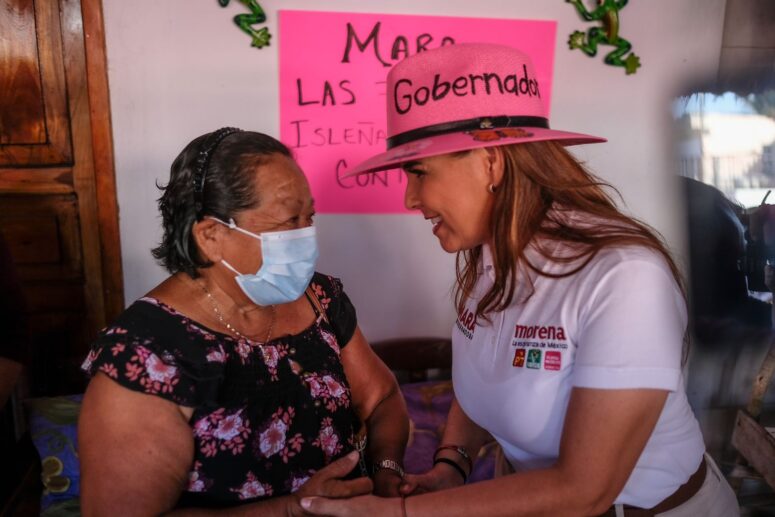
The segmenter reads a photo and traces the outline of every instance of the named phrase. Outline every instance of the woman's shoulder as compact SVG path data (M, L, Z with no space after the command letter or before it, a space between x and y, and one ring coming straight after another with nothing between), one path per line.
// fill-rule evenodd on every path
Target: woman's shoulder
M121 313L114 323L101 331L91 348L81 367L91 377L99 371L130 390L161 396L178 404L194 408L202 403L215 400L219 380L222 376L227 354L218 336L207 331L159 300L147 296L137 300Z
M209 353L213 348L222 348L222 335L207 328L178 311L169 305L151 296L144 296L133 303L122 312L112 324L102 330L92 345L92 349L121 344L132 348L140 346L166 356L174 356L186 362L196 363L206 361Z
M632 290L636 289L663 290L669 291L680 297L681 288L679 282L666 258L658 251L642 245L627 245L603 247L578 274L576 280L591 292L597 292L604 288Z
M121 329L122 333L142 334L151 333L161 330L173 330L185 328L185 317L170 306L154 297L148 296L143 296L132 303L123 311L119 315L111 324L101 331L100 335L110 335Z
M626 245L608 246L603 248L598 252L593 261L599 264L603 269L616 267L616 266L629 268L656 267L669 272L670 267L664 255L655 249L642 245L634 244L632 245Z

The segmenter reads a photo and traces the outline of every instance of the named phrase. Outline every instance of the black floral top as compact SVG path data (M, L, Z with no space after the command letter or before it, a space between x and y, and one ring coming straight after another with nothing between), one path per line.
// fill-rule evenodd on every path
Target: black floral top
M311 285L326 315L297 335L276 338L266 343L237 338L205 327L152 297L141 298L124 311L113 325L102 331L81 368L91 375L101 371L123 386L133 390L154 395L194 409L190 424L195 446L188 486L178 505L209 507L228 506L294 492L316 471L354 448L356 433L360 425L351 404L350 390L340 359L340 349L350 341L356 326L355 311L339 280L316 273Z

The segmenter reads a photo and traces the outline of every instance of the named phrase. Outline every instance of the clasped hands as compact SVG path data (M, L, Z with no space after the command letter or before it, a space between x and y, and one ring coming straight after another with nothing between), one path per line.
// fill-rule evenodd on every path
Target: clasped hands
M455 471L442 463L425 473L417 475L408 474L402 479L392 471L378 470L373 481L365 477L352 480L342 480L354 467L358 460L358 453L354 451L332 463L312 476L295 494L294 512L288 512L292 515L328 515L341 517L372 515L402 517L400 498L403 497L455 487L462 484L460 477Z

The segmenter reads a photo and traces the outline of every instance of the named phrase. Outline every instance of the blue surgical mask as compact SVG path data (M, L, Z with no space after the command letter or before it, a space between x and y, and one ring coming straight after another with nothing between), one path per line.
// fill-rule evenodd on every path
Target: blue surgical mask
M317 245L316 230L314 226L291 230L256 234L238 227L232 218L228 224L216 218L212 219L233 229L261 241L263 263L255 274L242 274L223 259L221 263L236 274L236 282L248 298L258 305L265 306L293 302L302 296L312 278L319 253Z

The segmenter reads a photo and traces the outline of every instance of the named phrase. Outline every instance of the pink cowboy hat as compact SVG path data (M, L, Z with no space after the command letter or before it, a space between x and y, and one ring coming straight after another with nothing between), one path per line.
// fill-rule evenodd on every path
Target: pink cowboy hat
M391 69L387 78L387 151L369 159L350 170L345 177L393 168L409 160L484 147L539 141L556 140L565 145L606 142L604 138L578 133L550 129L541 95L542 91L531 61L527 55L513 48L490 44L457 44L422 52L403 60Z

